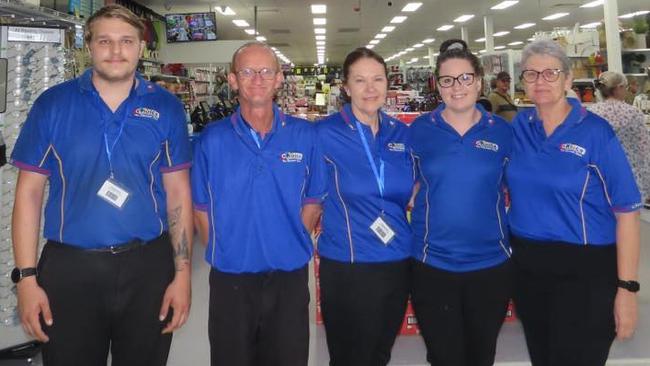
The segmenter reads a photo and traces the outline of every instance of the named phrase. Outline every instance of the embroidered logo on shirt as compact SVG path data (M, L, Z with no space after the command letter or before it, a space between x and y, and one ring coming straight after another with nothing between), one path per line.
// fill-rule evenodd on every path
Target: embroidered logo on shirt
M146 118L155 120L159 120L160 116L160 114L158 111L144 107L140 107L140 108L135 109L133 115L136 117Z
M483 140L477 140L475 143L475 147L479 149L483 149L492 151L497 152L499 149L499 145L495 143Z
M586 149L578 145L569 143L564 143L560 145L560 151L565 152L571 153L580 157L584 156L586 152Z
M404 152L405 150L405 144L403 143L389 142L387 145L387 146L390 151L397 152Z
M303 158L303 154L299 152L284 152L286 153L282 153L280 157L282 162L285 163L299 163L301 162Z

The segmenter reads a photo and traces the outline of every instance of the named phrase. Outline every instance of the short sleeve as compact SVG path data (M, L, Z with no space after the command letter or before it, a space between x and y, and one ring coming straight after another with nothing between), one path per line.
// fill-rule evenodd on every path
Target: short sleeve
M50 135L48 122L46 118L47 114L45 110L43 99L39 98L35 102L31 109L25 122L22 127L11 156L11 164L22 170L27 170L49 176L50 172L46 165L47 161L47 157L50 151Z
M322 141L319 136L318 131L318 125L312 127L312 146L309 164L309 173L307 179L307 185L303 199L303 204L319 204L323 202L327 192L326 166L323 153Z
M185 122L185 114L182 106L179 101L175 101L173 106L170 107L170 113L168 123L169 125L167 137L163 143L163 148L164 158L162 162L161 169L162 173L166 173L189 168L191 165L191 148L188 133L187 125Z
M614 136L609 139L596 158L593 167L604 185L608 200L614 212L629 212L637 210L642 206L640 193L630 166L619 140Z
M208 211L209 204L210 200L209 181L207 156L203 149L202 139L200 139L194 143L194 160L191 169L191 186L194 209L202 211Z

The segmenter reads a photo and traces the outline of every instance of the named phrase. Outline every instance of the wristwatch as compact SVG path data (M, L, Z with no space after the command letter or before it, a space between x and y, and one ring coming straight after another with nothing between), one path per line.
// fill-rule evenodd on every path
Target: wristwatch
M34 276L37 274L37 269L33 267L26 268L20 269L16 267L12 270L11 275L11 279L14 284L16 284L25 277Z
M625 289L633 293L635 293L639 291L640 290L640 286L639 282L631 280L629 281L620 280L619 278L618 283L618 287Z

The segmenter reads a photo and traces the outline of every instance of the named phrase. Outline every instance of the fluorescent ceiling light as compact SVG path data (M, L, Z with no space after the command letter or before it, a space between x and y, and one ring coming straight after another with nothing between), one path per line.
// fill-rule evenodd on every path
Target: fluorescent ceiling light
M527 41L531 42L535 41L535 38L531 38L533 37L529 38L528 37Z
M254 29L250 28L251 29L246 29L245 32L246 33L250 35L255 35L256 33Z
M638 12L629 13L619 16L619 18L623 18L625 19L635 17L633 16L644 15L650 13L650 11L636 11Z
M224 7L220 6L216 6L215 9L216 11L225 16L233 16L237 14L229 7L228 6Z
M275 47L270 47L274 52L277 51L277 48Z
M441 53L437 52L435 54L434 52L434 57L440 56L438 55Z
M516 41L508 43L509 46L514 46L523 44L523 42L521 41Z
M327 21L326 22L326 18L313 18L313 24L316 25L326 25Z
M241 27L248 27L250 26L248 22L242 19L236 19L232 21L236 26Z
M374 39L370 41L369 44L374 45L378 44L379 42L380 44L380 41L376 39Z
M485 42L486 38L484 37L476 39L475 38L475 42Z
M430 59L430 57L428 56L423 56L423 59Z
M454 18L454 22L460 23L465 22L473 18L475 16L471 14L467 14L469 15L462 15L455 19Z
M386 36L386 34L380 33L374 36L376 37L373 38L378 39L384 39Z
M599 6L604 4L604 0L596 0L584 4L579 7L582 8L590 8Z
M386 26L382 28L381 32L384 33L388 33L393 31L396 27L394 26Z
M325 40L326 38L326 36L324 35L316 35L315 38L317 40Z
M479 53L481 53L481 54L486 52L486 50L484 49L480 50Z
M490 9L495 10L502 10L512 6L518 3L520 1L516 0L505 0L507 1L503 1L500 3L491 7Z
M494 49L497 50L504 49L507 47L502 45L501 45L499 46L495 46Z
M372 49L376 46L372 44L368 45L365 47L368 49Z
M443 25L436 29L439 31L446 31L453 28L455 26L451 25Z
M494 32L493 37L499 37L504 36L510 33L509 31L501 31L499 32L495 33Z
M418 44L415 44L411 47L415 48L419 48L424 46L424 44L420 43L416 43Z
M591 29L596 28L602 23L598 22L591 22L593 23L588 23L580 26L580 28L587 29Z
M418 58L413 58L409 61L414 62L416 62L420 59Z
M420 8L422 4L421 2L413 2L407 4L402 8L402 12L413 12Z
M314 33L317 34L325 34L326 32L326 28L314 28Z
M260 42L265 42L267 39L263 36L258 36L257 35L256 40Z
M390 23L395 24L403 23L407 18L407 16L395 16L390 22Z
M324 46L326 43L325 41L316 41L316 44L317 46L320 45Z
M425 39L421 42L427 44L431 43L435 41L435 38L429 38Z
M544 20L555 20L563 17L569 15L569 13L565 12L559 12L561 13L557 13L541 18Z
M406 48L405 51L410 52L414 50L415 50L415 48L409 47L410 48Z
M317 4L312 4L311 6L311 10L312 14L325 14L327 10L327 5Z
M524 23L514 27L514 29L519 29L517 30L526 29L532 27L536 25L536 23Z

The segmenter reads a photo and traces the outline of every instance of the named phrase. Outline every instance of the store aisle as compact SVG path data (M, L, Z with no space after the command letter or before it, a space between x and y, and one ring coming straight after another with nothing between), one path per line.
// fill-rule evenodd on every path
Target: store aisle
M209 345L207 335L208 279L209 268L203 257L203 246L196 244L193 257L193 302L190 318L184 327L175 334L169 359L168 366L209 365ZM640 323L637 332L632 340L624 342L615 342L610 354L608 365L614 366L623 365L639 365L650 366L650 348L646 345L650 344L650 210L643 213L644 220L641 231L642 243L642 254L640 270L640 281L642 285L639 300ZM517 322L504 324L499 337L496 366L522 366L529 365L521 325ZM420 336L401 336L396 340L391 365L425 366L425 348ZM329 362L323 326L311 325L310 366L326 366ZM314 321L313 282L312 284L312 298L310 316L312 325Z

